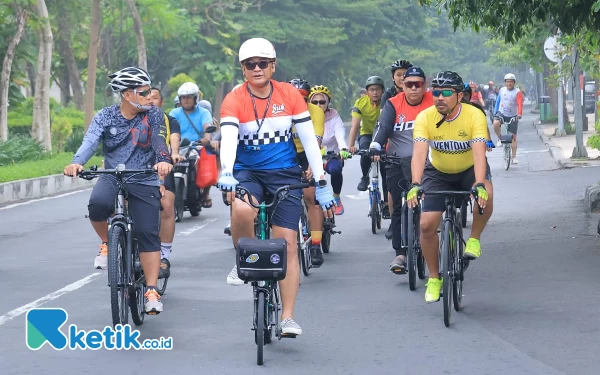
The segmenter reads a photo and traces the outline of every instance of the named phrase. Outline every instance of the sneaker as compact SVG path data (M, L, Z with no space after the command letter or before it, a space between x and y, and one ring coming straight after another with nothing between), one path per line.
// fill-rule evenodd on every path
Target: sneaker
M321 243L317 244L313 243L311 245L311 264L315 267L320 267L324 262L323 254L321 248Z
M102 243L100 246L100 250L94 261L94 268L97 269L103 269L103 270L107 269L107 265L108 261L107 259L108 253L108 248L106 243Z
M426 285L427 287L425 294L425 303L433 303L439 301L441 289L443 285L443 280L438 278L429 278L429 279Z
M496 146L499 148L501 148L503 144L502 144L501 140L498 140L498 142Z
M343 214L344 212L344 208L340 198L338 197L336 198L335 199L335 203L336 207L335 210L335 215L338 216Z
M300 326L292 319L291 318L287 318L280 323L280 328L283 336L284 335L289 335L298 336L302 334L302 330Z
M473 260L479 258L481 255L481 245L479 240L474 238L469 238L466 244L463 257L468 260Z
M231 221L229 221L227 225L224 229L224 234L231 236L231 228L230 230Z
M235 265L227 277L227 284L230 285L239 286L244 284L244 281L239 278L237 271L237 265Z
M161 301L160 296L157 291L153 288L148 288L144 295L145 299L145 310L146 314L153 315L158 314L163 311L163 305Z
M515 158L512 159L512 164L518 164L518 160Z
M388 228L388 229L385 234L385 238L388 240L391 240L393 237L392 225L390 224Z
M357 187L357 190L361 191L365 191L368 189L369 179L368 177L362 177L360 182Z
M404 274L407 272L406 265L406 260L405 256L401 255L397 256L396 257L390 265L390 270L392 273L399 274Z
M165 279L170 277L170 263L168 259L164 258L161 259L161 260L159 272L159 279Z
M384 202L383 207L382 214L382 218L385 219L390 219L391 217L389 207L387 202Z

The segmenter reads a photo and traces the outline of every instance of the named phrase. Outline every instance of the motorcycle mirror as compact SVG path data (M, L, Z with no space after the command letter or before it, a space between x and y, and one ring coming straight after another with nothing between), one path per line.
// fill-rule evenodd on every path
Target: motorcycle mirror
M180 147L185 147L189 146L191 142L190 141L189 139L185 138L183 139L182 139L180 143Z

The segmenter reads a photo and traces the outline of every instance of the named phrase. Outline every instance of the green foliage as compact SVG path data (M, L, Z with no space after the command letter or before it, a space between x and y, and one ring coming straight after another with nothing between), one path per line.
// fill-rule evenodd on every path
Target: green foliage
M588 146L594 149L600 150L600 134L594 134L589 137L587 141L587 146Z
M183 83L190 82L196 83L196 81L186 74L184 73L179 73L179 74L173 77L168 80L168 87L171 92L176 92L178 89Z
M30 137L22 136L11 137L11 138L5 142L0 142L0 166L4 166L27 160L37 160L45 158L50 155L44 151L43 145Z
M564 129L567 135L574 135L576 132L576 130L574 126L570 123L566 122L564 125Z
M0 166L0 183L14 181L24 179L41 177L56 174L61 174L63 171L65 166L71 163L73 156L71 153L61 153L46 159L38 160L32 160L4 166ZM101 165L102 158L95 155L86 165Z
M596 121L594 127L595 131L600 134L600 121Z
M64 150L65 142L71 135L73 131L72 127L72 123L70 122L69 118L65 117L55 117L52 122L51 129L52 143L55 147L56 151L60 153Z

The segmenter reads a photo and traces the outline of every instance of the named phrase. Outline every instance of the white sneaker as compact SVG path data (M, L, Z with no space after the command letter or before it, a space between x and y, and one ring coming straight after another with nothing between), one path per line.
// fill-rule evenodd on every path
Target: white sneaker
M512 159L512 164L518 164L518 160L515 158Z
M94 264L94 268L97 269L103 269L103 270L107 269L107 265L108 261L107 258L108 252L108 248L106 244L101 244L100 247L100 251L96 257L95 256Z
M502 143L501 140L498 140L496 147L502 147Z
M233 267L233 268L227 277L227 284L237 286L244 285L244 281L239 278L237 271L237 265Z

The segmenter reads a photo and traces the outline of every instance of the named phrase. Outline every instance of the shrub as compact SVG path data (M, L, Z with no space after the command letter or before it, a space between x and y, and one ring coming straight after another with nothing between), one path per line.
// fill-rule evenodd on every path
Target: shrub
M73 156L71 153L62 153L43 160L31 161L5 166L0 166L0 183L13 181L23 179L41 177L56 174L61 174L65 166L71 163ZM97 165L100 166L102 158L95 155L85 166Z
M565 123L564 125L564 129L567 135L572 135L576 133L576 130L574 126L570 123Z
M42 144L30 137L20 136L15 137L11 137L7 142L0 143L0 166L3 166L17 163L22 161L33 160L37 160L48 157L51 155L45 151Z
M58 153L63 152L65 143L72 133L72 125L69 118L63 117L55 117L52 122L51 129L52 143Z
M587 141L587 146L591 147L591 148L600 150L600 136L599 134L595 134L595 135L590 136Z
M187 82L191 82L196 83L196 81L184 73L181 73L175 76L170 79L169 78L168 85L170 91L175 92L176 92L179 87L184 83Z

